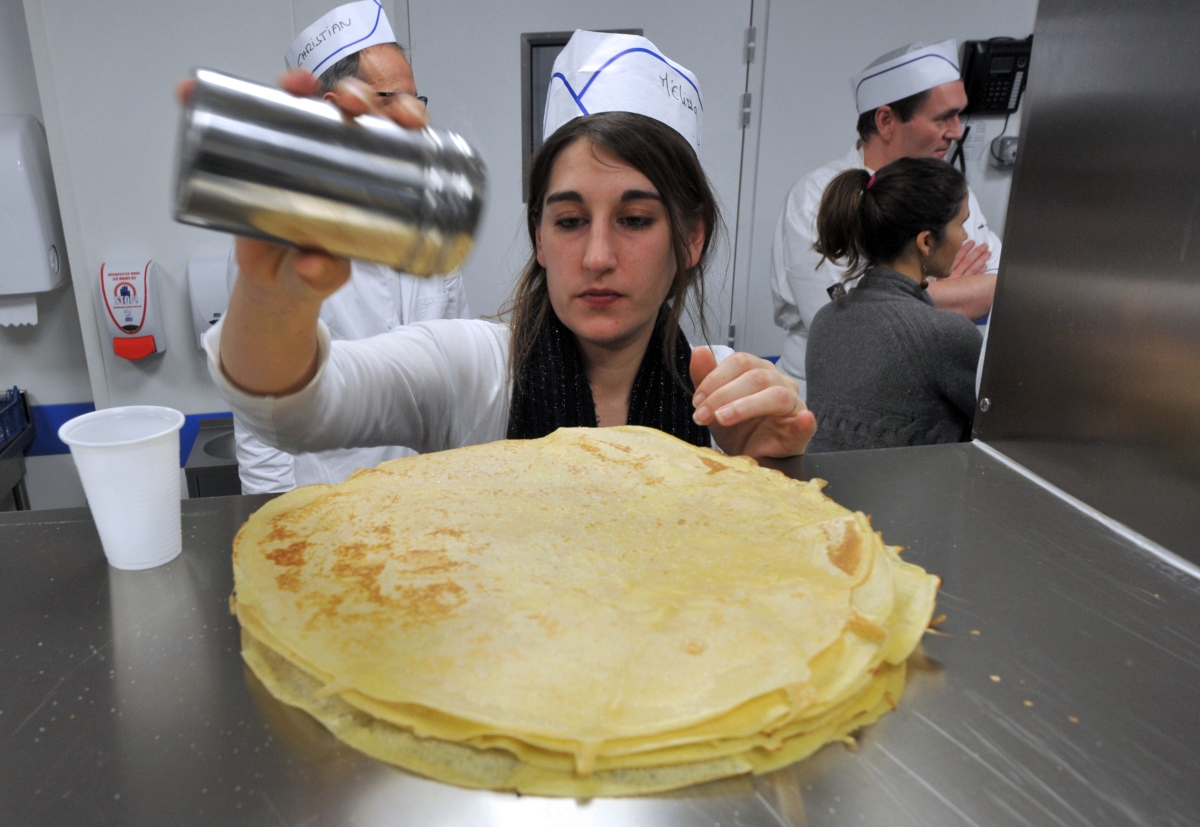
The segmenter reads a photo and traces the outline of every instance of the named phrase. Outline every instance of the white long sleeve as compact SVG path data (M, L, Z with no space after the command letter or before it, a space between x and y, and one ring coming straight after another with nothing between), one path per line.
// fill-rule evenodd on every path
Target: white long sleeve
M351 264L351 280L323 303L320 315L334 340L358 340L385 333L399 326L434 319L471 317L461 273L421 278L398 272L381 264L355 260ZM275 493L314 483L337 484L359 469L374 467L382 462L413 454L410 449L400 446L379 446L368 448L340 448L317 452L290 454L271 447L254 437L241 422L235 419L236 452L243 493ZM231 290L238 274L236 258L232 250L227 265L227 282Z
M236 456L242 494L284 493L296 487L294 456L271 447L254 437L236 412L233 418Z
M257 396L240 391L225 377L218 359L223 320L208 331L204 338L210 375L240 422L258 438L287 452L311 452L343 447L401 445L423 453L499 440L506 437L511 394L507 368L512 331L508 326L481 320L436 320L398 328L390 333L359 341L331 341L326 325L318 321L318 370L311 383L288 397ZM734 352L725 346L710 346L719 364Z
M389 333L364 340L331 342L326 324L318 322L319 365L317 375L304 389L286 397L259 397L240 391L225 378L219 363L219 344L223 321L209 330L204 339L210 375L239 418L253 434L267 443L293 453L345 447L400 445L422 453L502 439L506 432L510 396L507 374L510 331L507 326L480 320L440 320L399 327Z

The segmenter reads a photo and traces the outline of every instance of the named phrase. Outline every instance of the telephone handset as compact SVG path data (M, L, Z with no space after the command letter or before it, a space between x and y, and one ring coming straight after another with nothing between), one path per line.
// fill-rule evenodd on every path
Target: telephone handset
M982 41L968 41L964 43L962 74L968 102L962 114L1010 114L1018 110L1022 94L1026 88L1033 35L1023 39L1000 37Z

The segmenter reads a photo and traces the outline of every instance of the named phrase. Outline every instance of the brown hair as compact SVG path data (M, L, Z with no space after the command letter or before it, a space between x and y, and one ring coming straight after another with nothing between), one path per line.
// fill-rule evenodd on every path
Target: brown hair
M921 232L930 231L936 243L942 240L946 227L956 216L968 194L967 184L962 174L944 161L932 158L901 158L872 174L863 169L846 170L834 178L824 191L817 216L817 240L812 248L823 256L818 266L827 259L843 264L847 269L847 278L853 278L871 266L895 260Z
M885 105L889 107L902 123L906 123L912 120L916 113L930 96L932 90L925 90L915 94ZM876 115L882 106L860 114L856 127L861 140L865 142L874 134L878 134Z
M536 239L554 163L564 149L581 138L607 150L646 176L660 195L670 224L672 245L677 271L661 313L665 319L662 356L677 381L686 388L673 359L679 332L679 321L692 294L691 313L702 333L706 333L703 274L709 258L712 239L721 226L720 213L708 179L691 145L675 130L648 116L625 112L606 112L576 118L554 132L532 158L526 218L532 252L509 300L500 311L514 329L510 358L510 372L516 385L550 310L545 268L536 261ZM707 228L700 256L695 266L687 268L689 235L699 221Z

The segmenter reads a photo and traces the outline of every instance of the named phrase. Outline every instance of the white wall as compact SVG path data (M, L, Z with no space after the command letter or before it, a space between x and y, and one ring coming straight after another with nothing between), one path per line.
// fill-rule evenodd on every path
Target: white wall
M300 28L324 12L325 0L268 3L248 12L240 2L208 3L186 15L167 5L132 0L89 7L76 3L0 0L0 114L35 114L46 124L67 240L71 280L57 290L38 295L39 322L37 326L0 327L0 387L21 386L35 405L96 401L99 406L145 402L169 405L193 414L227 408L212 389L193 341L184 275L188 256L227 249L229 239L173 224L168 208L177 111L172 95L173 84L195 65L206 64L270 81L282 66L283 50ZM101 340L92 286L100 263L108 256L151 256L164 264L171 278L164 291L170 343L168 353L140 365L113 357L109 340ZM26 485L33 508L81 507L86 502L70 455L27 457ZM403 0L389 5L398 37L407 40L407 9Z
M97 404L171 404L189 414L225 408L205 377L202 359L192 343L184 274L189 255L227 250L228 238L173 222L169 203L178 112L170 91L197 64L268 82L279 73L283 53L295 33L329 8L332 0L214 0L199 6L127 0L82 7L70 0L25 0L60 190L69 252L83 304L80 317ZM628 0L607 3L561 2L480 3L469 0L396 0L390 11L399 41L408 41L418 85L432 99L431 112L436 125L460 131L479 146L490 166L489 202L475 253L465 268L472 309L489 315L499 308L525 259L520 180L520 32L583 28L641 27L668 54L699 73L707 100L703 156L731 225L734 221L741 151L738 99L746 84L741 57L743 32L749 21L749 1L708 0L701 15L692 4L689 19L704 18L704 28L680 25L679 7ZM133 364L111 354L91 285L103 260L115 258L155 258L169 276L162 290L168 352ZM728 318L727 255L716 256L709 298L717 319ZM103 71L97 71L97 44L103 44ZM77 94L84 76L90 94Z
M85 402L92 398L74 297L68 281L58 289L37 295L39 321L37 325L0 327L0 389L16 385L28 391L32 404L49 404ZM21 0L0 0L0 114L42 116Z
M490 166L491 194L475 254L465 267L472 308L483 315L497 310L527 254L520 203L519 34L526 31L640 26L667 53L698 72L707 99L703 157L733 231L738 228L737 199L742 188L737 284L732 291L740 347L764 354L778 353L782 334L772 325L768 275L771 232L789 186L805 172L845 152L854 139L854 120L846 79L880 53L908 41L1026 34L1032 29L1036 0L965 4L941 0L903 0L887 5L861 0L830 4L814 0L668 3L525 0L486 4L469 0L393 0L388 6L399 41L408 42L419 88L430 95L434 124L460 131L479 146ZM190 255L226 251L228 237L173 222L170 203L179 111L172 92L176 81L201 64L268 83L280 72L283 52L296 33L332 5L334 0L210 0L202 4L130 0L85 5L71 0L24 0L38 95L19 82L21 100L42 109L50 143L75 290L46 301L59 326L42 328L54 347L39 340L21 344L49 362L32 370L47 388L80 384L79 332L96 404L164 403L192 414L226 409L207 377L192 331L184 276ZM154 258L169 275L162 290L169 351L136 364L113 356L95 305L93 284L101 262L118 257ZM981 159L968 173L990 222L1001 228L1009 174L986 171ZM719 335L732 297L719 286L729 275L728 256L721 256L713 273ZM743 153L738 102L748 78L755 95L755 118ZM758 59L747 74L741 49L751 10L759 32ZM78 300L78 330L67 324L72 300ZM28 53L18 39L0 60ZM29 74L27 70L2 72L1 84ZM12 0L1 0L10 18L22 8ZM21 27L5 25L6 38Z
M74 295L70 282L65 280L58 289L37 295L39 322L35 325L0 327L0 388L10 388L15 385L26 391L32 405L88 402L92 396ZM42 116L22 0L0 0L0 114ZM82 491L69 456L40 456L26 459L26 483L31 505L36 508L79 506L84 503Z
M735 314L745 321L739 324L738 348L765 355L779 355L784 333L774 325L769 282L770 252L775 224L791 184L811 170L845 154L854 145L857 118L847 80L881 54L913 41L932 43L949 38L961 41L999 36L1025 37L1033 30L1037 0L1008 0L990 3L955 0L899 0L887 4L871 0L843 0L834 4L817 0L773 0L766 11L765 64L760 88L755 90L762 107L755 168L750 169L755 195L752 206L742 212L742 237L749 256L744 271L740 254ZM991 226L1002 235L1011 173L990 170L983 159L968 164L967 177ZM987 123L989 139L998 134L1002 118L975 119ZM1017 134L1019 117L1011 118L1008 133Z
M200 65L271 83L283 69L283 54L296 34L332 5L318 0L212 0L199 4L124 0L86 5L68 0L25 0L25 12L58 189L93 395L98 408L118 404L163 404L192 414L228 410L210 382L195 341L186 286L186 263L193 254L221 254L229 249L230 237L177 223L172 218L173 166L180 110L173 96L175 84ZM101 320L93 286L102 262L115 259L155 259L168 275L160 289L168 352L133 363L115 356ZM407 8L403 1L386 3L399 37L407 37Z
M0 65L4 68L0 73L0 113L42 116L37 88L33 76L33 63L25 27L24 9L20 0L3 0L0 5Z

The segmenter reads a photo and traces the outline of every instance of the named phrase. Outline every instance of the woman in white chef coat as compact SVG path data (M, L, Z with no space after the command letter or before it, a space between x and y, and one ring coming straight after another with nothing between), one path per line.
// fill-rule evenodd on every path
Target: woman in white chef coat
M537 438L565 426L648 425L700 446L714 442L726 453L782 457L804 452L816 422L798 395L795 382L750 354L689 346L677 324L689 293L702 293L703 272L720 215L698 157L702 102L695 79L641 37L577 32L555 64L546 117L547 139L533 160L527 221L533 253L508 307L508 325L480 320L432 320L362 341L332 343L318 316L321 302L348 278L348 261L246 238L238 241L239 276L226 315L204 338L214 381L251 430L284 450L316 450L355 445L400 444L425 452L508 438ZM372 98L351 85L340 101L349 114L377 111ZM312 93L311 75L290 73L284 87L296 94ZM423 111L416 105L394 115L400 126L423 126Z

